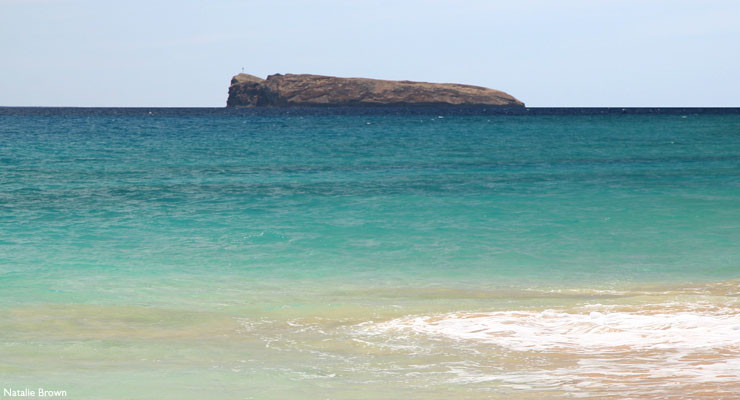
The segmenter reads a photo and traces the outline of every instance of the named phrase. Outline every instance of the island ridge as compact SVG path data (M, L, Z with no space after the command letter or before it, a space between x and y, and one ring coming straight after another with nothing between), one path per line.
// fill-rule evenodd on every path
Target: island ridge
M269 107L302 106L424 106L434 105L514 107L524 107L524 103L504 92L477 86L448 83L435 83L404 81L395 81L361 78L349 78L304 74L273 74L264 79L252 75L241 73L232 78L226 107Z

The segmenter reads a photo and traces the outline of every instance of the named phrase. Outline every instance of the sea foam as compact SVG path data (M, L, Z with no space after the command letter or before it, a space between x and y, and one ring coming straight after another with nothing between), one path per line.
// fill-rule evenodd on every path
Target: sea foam
M668 309L657 309L625 311L611 311L603 308L599 311L584 309L580 312L557 310L531 311L510 311L479 313L454 313L431 316L411 316L363 327L364 332L372 333L413 332L430 336L487 343L518 351L621 352L627 350L685 350L690 351L726 348L740 350L740 315L731 309L719 308L708 310L672 311Z
M740 387L740 315L735 307L690 303L672 303L635 306L614 306L590 305L577 308L562 309L464 313L460 312L422 316L409 316L382 322L369 322L356 326L356 333L382 345L390 345L403 352L396 344L441 344L438 349L458 348L466 354L469 362L454 364L447 371L450 384L483 385L498 384L514 389L555 390L568 392L575 396L602 398L618 392L625 398L668 398L672 396L698 398L734 398ZM456 344L442 344L449 339Z

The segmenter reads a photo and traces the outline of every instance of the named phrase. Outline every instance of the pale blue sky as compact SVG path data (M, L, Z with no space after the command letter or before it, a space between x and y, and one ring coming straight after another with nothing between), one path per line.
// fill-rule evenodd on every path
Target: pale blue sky
M740 1L736 0L574 0L556 1L534 0L488 1L439 0L351 1L325 0L301 1L250 1L218 0L204 1L0 0L0 105L57 106L225 106L229 78L242 70L262 77L272 73L304 73L476 84L506 91L532 106L740 106Z

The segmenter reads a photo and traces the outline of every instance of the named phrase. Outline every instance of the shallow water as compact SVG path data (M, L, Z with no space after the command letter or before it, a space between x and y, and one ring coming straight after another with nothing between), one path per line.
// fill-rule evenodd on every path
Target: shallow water
M453 398L682 398L733 398L740 389L740 303L740 114L561 115L317 114L266 114L212 110L3 110L0 116L0 381L4 387L64 389L70 398Z

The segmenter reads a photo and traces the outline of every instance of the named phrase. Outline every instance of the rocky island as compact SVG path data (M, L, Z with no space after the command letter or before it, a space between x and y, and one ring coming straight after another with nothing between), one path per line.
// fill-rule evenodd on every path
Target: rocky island
M435 83L404 81L395 81L361 78L349 78L304 74L273 74L264 79L252 75L241 73L232 78L226 107L269 107L306 106L459 106L524 107L524 103L504 92L477 86L447 83Z

